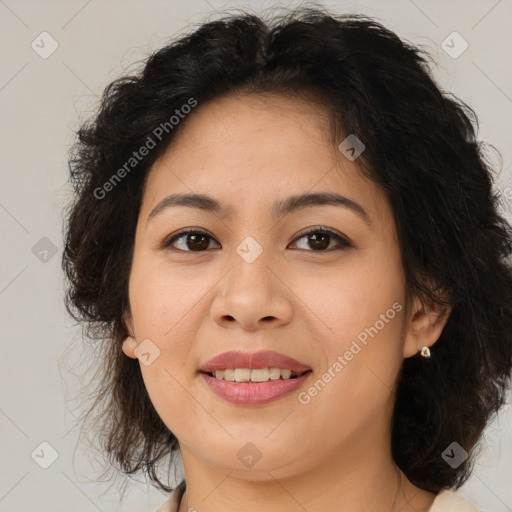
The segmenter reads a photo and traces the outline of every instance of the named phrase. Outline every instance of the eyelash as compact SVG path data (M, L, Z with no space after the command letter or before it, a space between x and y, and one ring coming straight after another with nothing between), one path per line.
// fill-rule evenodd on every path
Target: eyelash
M307 235L314 233L319 233L328 235L338 241L342 249L354 247L347 239L331 229L321 226L311 228L307 228L298 233L292 242L295 243L299 240ZM202 230L194 228L188 228L177 233L166 239L161 245L161 249L172 250L178 252L203 253L208 251L209 249L201 251L195 251L171 248L171 245L177 240L189 234L195 234L209 237L210 239L214 239L210 234ZM306 250L306 252L323 253L331 252L334 249L321 250Z

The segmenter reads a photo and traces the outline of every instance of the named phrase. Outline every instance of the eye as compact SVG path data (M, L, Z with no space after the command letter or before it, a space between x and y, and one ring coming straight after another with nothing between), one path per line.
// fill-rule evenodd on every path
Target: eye
M298 236L294 239L294 243L304 238L306 240L304 245L309 244L309 246L315 250L308 252L329 252L332 250L331 241L336 240L341 248L348 248L354 246L345 238L331 229L322 227L312 227L314 228L309 228L300 232ZM302 247L298 248L302 250L309 250Z
M181 246L176 249L186 252L203 252L209 248L210 242L213 238L207 232L193 228L184 230L174 235L162 243L162 248L168 248L178 241Z
M179 251L188 252L204 252L211 248L209 243L215 239L209 233L195 228L189 228L171 236L162 243L161 248L164 249L172 247ZM314 250L308 252L330 252L332 248L331 244L334 239L341 248L348 248L353 246L347 239L329 228L319 227L313 227L300 232L298 236L294 239L293 244L302 239L307 237L306 242ZM309 250L302 247L298 248L302 250Z

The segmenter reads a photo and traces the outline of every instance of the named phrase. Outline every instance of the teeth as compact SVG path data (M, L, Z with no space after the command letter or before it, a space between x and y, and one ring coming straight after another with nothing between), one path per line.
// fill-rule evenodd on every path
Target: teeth
M270 376L270 373L269 369L265 368L266 369L252 369L251 372L251 381L254 382L264 382L268 381Z
M236 382L247 382L251 380L251 370L249 369L240 369L238 368L234 370L234 377Z
M234 374L235 370L233 369L228 369L224 370L224 380L230 381L234 381Z
M284 370L281 370L281 378L285 379L289 379L291 376L291 370L286 369L282 369Z
M273 368L250 369L244 368L217 370L214 372L215 378L233 382L266 382L270 380L275 380L282 379L286 380L290 379L292 375L292 371L288 369L282 369L273 367ZM293 373L293 377L299 374Z
M279 379L281 375L281 370L278 368L271 368L270 367L269 372L270 379L275 380Z

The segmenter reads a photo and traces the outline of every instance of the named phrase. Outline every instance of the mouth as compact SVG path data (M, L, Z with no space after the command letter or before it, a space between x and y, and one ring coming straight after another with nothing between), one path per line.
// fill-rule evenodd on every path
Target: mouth
M311 370L307 370L302 372L295 372L289 369L273 367L269 368L260 368L256 369L244 368L232 368L217 370L209 372L201 372L215 379L238 383L249 383L253 384L279 380L292 380L311 372Z
M241 352L226 352L215 357L202 366L199 373L210 390L214 392L220 398L237 405L253 406L265 404L288 395L302 386L312 372L310 367L290 357L271 351L262 351L253 353Z
M216 371L226 371L229 379L232 371L238 371L237 375L247 377L247 370L268 370L270 379L270 370L274 370L271 375L276 376L278 369L285 378L289 378L293 374L299 375L311 369L311 367L288 356L272 351L245 352L241 351L228 351L220 354L214 357L204 364L200 369L201 372L215 374ZM256 379L261 374L255 373ZM286 375L289 369L291 375Z

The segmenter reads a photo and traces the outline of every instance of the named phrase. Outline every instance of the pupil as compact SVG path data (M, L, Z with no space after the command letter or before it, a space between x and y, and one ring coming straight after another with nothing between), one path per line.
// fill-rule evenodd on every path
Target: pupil
M330 235L323 233L318 233L314 234L310 234L309 237L309 242L313 244L311 247L317 249L326 249L329 245L329 237ZM318 240L322 237L323 241Z
M188 237L187 245L189 249L207 249L208 245L208 241L206 236L204 235L193 234L189 234ZM202 244L198 242L198 239L203 239L203 243ZM194 243L199 245L193 245Z

